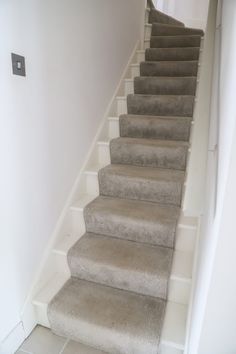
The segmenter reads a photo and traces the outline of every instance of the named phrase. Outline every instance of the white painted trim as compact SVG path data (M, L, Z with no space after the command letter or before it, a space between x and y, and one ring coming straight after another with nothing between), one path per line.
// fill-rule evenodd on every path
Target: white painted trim
M212 17L208 17L208 22L204 40L202 39L201 47L202 51L200 55L200 60L199 77L200 81L197 90L197 99L194 111L194 125L191 134L191 146L192 152L189 161L187 175L187 184L183 203L183 207L186 215L200 216L203 210L205 191L206 170L207 162L209 135L210 114L211 106L211 93L213 73L214 45L215 46L214 42L216 23L216 19ZM202 144L198 144L200 140Z
M197 260L199 251L199 247L200 235L202 217L199 217L198 222L197 230L196 234L196 238L194 254L193 258L192 283L189 302L187 319L186 332L186 341L184 354L188 354L189 340L190 333L191 327L192 313L193 309L194 295L194 291L196 284L197 278L196 280L197 268Z
M190 140L191 144L191 153L187 168L187 181L183 201L183 208L185 215L198 217L201 213L203 204L205 180L205 170L207 154L208 134L209 119L207 113L209 106L208 88L210 84L211 79L209 75L211 76L211 69L209 66L206 49L206 39L202 37L199 62L198 82L197 87L193 119L194 123L191 130ZM201 146L199 146L199 141L202 141Z
M14 354L18 349L22 343L25 339L26 338L25 333L22 322L19 322L12 330L8 335L0 344L0 354Z
M37 271L35 275L34 280L30 289L27 297L22 309L20 315L25 332L25 336L24 338L28 336L36 325L36 316L34 307L32 303L35 295L40 289L42 286L40 279L42 275L46 265L47 261L52 253L53 247L58 236L63 223L67 213L75 197L80 182L83 175L85 171L92 154L95 149L102 131L106 122L117 95L119 91L123 81L126 76L133 59L139 46L140 41L138 40L135 45L132 51L129 59L123 71L122 75L114 93L110 101L102 119L87 155L81 169L80 170L73 186L70 192L64 207L59 217L56 225L47 245L41 261Z
M144 5L142 17L142 22L144 25L149 15L149 13L147 7L147 1L144 1ZM142 26L140 36L140 49L143 49L144 44L145 32L145 26ZM147 14L148 12L148 16Z

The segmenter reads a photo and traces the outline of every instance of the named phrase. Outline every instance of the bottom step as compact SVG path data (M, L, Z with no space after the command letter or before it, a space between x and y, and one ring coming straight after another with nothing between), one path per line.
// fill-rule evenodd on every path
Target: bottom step
M165 316L164 320L164 324L161 337L161 343L160 354L182 354L184 349L186 328L187 310L187 306L168 301L167 303ZM48 319L48 305L53 298L61 288L65 284L68 279L68 275L60 273L56 273L50 280L42 289L36 296L33 301L36 313L37 319L36 317L37 323L50 328L50 325Z
M82 280L71 278L51 302L48 309L48 314L52 329L55 333L94 347L112 354L114 353L156 354L158 350L165 310L165 301L158 298L140 295L130 292L121 290Z

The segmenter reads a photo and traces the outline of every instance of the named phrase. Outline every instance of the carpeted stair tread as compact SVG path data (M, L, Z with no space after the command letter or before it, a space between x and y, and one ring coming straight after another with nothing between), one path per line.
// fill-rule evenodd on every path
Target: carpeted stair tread
M161 94L168 95L195 95L196 85L196 77L153 77L149 76L145 77L144 76L140 77L135 77L134 82L134 94L140 94L161 95Z
M148 61L185 61L192 60L190 61L198 60L199 58L200 49L197 45L197 47L193 47L165 48L147 48L145 51L145 60Z
M90 233L86 233L70 250L68 254L68 262L72 276L85 280L97 282L101 284L125 290L136 292L145 295L153 296L166 299L167 293L168 280L170 275L172 263L173 251L171 248L156 246L115 238L107 236Z
M186 162L189 145L188 143L181 141L151 139L124 138L114 138L110 143L111 163L116 164L122 164L139 166L150 167L169 168L180 170L184 170L186 166Z
M145 62L141 62L140 65L140 73L141 77L144 76L148 77L149 76L154 77L152 76L161 77L179 77L192 76L196 77L197 76L198 68L198 61L147 61Z
M142 167L127 165L112 164L105 167L99 171L99 183L100 195L121 198L133 199L180 206L181 202L183 182L186 174L182 171L162 169Z
M175 232L180 210L179 207L149 202L126 199L100 196L85 207L84 214L87 233L88 232L96 233L128 240L140 242L169 247L173 247L175 238Z
M158 349L165 309L165 301L161 299L137 294L74 278L71 278L53 299L49 308L48 314L54 333L61 335L112 354L122 353L133 354L156 354Z
M122 115L119 117L120 133L120 137L140 138L153 139L160 139L177 140L188 141L189 139L192 117L168 117L158 116L126 115Z
M157 167L162 168L184 170L186 166L187 152L188 152L189 144L183 141L164 140L152 139L148 139L130 138L121 137L113 139L110 143L110 147L111 163L116 164L121 164L141 166L148 167Z
M171 25L184 26L184 23L181 22L172 17L165 14L155 9L151 9L149 16L149 23L160 23L167 24Z
M127 95L127 108L128 114L154 115L179 116L192 116L193 114L194 100L194 96L184 95L148 95L132 94Z
M170 25L166 24L154 23L152 25L152 36L156 36L173 35L198 35L203 36L204 34L203 30L199 29L186 27Z
M176 36L151 36L150 45L151 48L168 48L187 47L200 47L201 41L201 36L197 35L180 35Z
M180 48L147 48L145 51L145 60L148 61L164 61L162 62L169 61L188 61L188 60L192 61L200 59L199 58L200 47L188 47L184 48L178 47Z

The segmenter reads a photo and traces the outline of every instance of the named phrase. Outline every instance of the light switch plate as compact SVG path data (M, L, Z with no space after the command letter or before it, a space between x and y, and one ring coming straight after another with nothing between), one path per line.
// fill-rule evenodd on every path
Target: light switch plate
M12 70L14 75L26 76L25 65L25 58L22 56L12 53L11 52L12 66Z

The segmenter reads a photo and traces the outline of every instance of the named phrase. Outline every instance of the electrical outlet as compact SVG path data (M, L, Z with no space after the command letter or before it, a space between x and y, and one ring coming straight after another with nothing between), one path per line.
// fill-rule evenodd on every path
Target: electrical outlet
M26 76L25 65L25 58L22 56L12 53L11 52L12 66L12 70L14 75Z

